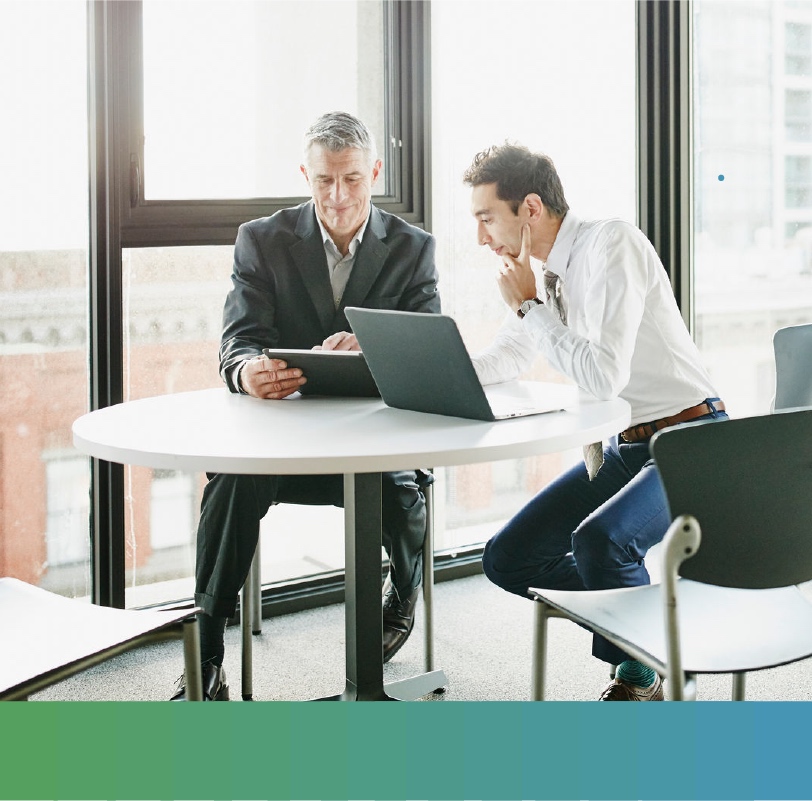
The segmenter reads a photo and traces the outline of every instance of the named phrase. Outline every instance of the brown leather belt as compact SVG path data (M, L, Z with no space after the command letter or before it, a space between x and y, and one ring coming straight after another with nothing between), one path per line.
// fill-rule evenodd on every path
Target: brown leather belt
M685 422L716 412L725 411L725 404L721 401L704 402L685 409L674 415L631 427L620 434L621 439L629 444L648 440L657 431L663 428Z

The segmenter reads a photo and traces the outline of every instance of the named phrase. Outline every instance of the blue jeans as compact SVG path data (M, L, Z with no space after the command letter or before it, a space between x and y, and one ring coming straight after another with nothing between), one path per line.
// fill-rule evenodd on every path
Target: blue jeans
M542 490L495 535L486 544L483 556L483 570L491 581L506 590L527 598L529 587L568 590L591 590L617 588L650 584L650 578L644 562L647 551L663 538L671 522L664 490L647 442L618 444L615 438L604 450L604 464L591 482L583 464L574 466ZM592 652L595 657L616 665L630 657L599 635L594 635ZM715 412L690 422L727 419L725 412Z

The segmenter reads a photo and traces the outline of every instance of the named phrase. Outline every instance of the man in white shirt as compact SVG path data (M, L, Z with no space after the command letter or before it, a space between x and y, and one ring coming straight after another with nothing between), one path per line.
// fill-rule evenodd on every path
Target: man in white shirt
M478 243L489 247L501 258L497 283L509 310L508 318L489 347L473 359L483 384L515 378L541 351L550 365L597 398L623 397L632 405L632 426L608 443L585 449L585 461L561 475L535 497L487 543L482 561L486 575L500 587L526 597L529 586L571 590L619 588L650 583L644 560L648 549L663 538L669 523L665 495L647 445L655 430L684 422L727 417L679 312L667 275L651 243L637 227L617 219L583 222L570 211L553 161L520 145L504 144L478 154L463 179L472 189L472 213L476 219ZM662 681L657 674L595 634L592 655L619 667L614 680L600 700L663 700Z

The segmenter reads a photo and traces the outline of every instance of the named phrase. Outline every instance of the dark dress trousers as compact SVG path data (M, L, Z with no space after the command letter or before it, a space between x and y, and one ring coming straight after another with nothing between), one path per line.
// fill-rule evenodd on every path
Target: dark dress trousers
M261 354L263 347L309 349L337 331L351 331L343 309L352 306L434 313L440 312L433 239L429 234L372 205L369 221L339 307L335 307L322 238L312 201L242 225L235 244L232 288L226 299L220 355L220 374L232 392L239 392L233 381L235 369L242 361ZM250 476L211 474L204 492L198 529L195 603L212 616L233 616L239 592L247 575L258 539L260 521L273 503L290 503L343 506L343 477L339 475L307 476ZM425 503L413 470L383 474L383 543L389 555L393 579L402 598L420 583L420 555L425 533Z

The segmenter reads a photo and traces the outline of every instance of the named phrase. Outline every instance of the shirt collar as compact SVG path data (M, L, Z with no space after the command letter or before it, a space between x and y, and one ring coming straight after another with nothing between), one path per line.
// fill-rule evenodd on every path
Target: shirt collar
M552 248L546 262L545 269L558 275L561 280L565 280L567 268L573 247L582 221L569 210L563 219Z
M371 206L364 221L349 244L348 252L348 256L353 257L359 245L362 240L370 218ZM330 245L341 258L342 257L338 250L329 233L324 226L317 213L316 218L321 233L323 244Z

